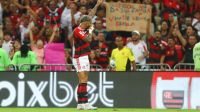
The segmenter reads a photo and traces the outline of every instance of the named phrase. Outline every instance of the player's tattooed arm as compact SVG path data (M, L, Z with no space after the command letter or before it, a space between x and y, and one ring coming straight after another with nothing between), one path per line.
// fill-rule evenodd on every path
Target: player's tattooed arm
M83 39L85 42L89 42L89 44L92 40L92 36L93 35L89 34Z

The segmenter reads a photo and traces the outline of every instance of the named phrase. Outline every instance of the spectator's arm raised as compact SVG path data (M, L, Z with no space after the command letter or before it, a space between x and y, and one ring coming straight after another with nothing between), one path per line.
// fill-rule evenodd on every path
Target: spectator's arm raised
M58 30L58 26L56 24L53 29L53 32L48 43L52 43L53 42L55 37Z
M88 15L91 17L95 17L94 16L96 13L98 7L102 4L104 0L98 0L97 3L93 9L92 9Z
M187 42L183 37L179 29L176 29L177 36L184 48L186 46ZM177 26L178 26L178 25L177 24Z

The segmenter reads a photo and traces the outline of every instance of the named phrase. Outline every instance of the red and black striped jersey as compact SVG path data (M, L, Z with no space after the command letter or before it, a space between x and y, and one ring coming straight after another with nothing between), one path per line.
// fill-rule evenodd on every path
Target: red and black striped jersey
M88 42L84 42L86 41L82 40L88 36L88 31L86 31L80 27L76 27L74 30L73 35L74 39L73 40L73 57L76 58L77 58L81 56L89 55L91 50L90 47L90 43Z

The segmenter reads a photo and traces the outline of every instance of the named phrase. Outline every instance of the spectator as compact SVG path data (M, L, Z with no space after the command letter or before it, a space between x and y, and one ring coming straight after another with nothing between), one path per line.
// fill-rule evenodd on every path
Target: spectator
M35 42L33 38L33 31L34 29L32 28L35 28L30 26L32 25L29 25L29 29L30 33L29 31L30 36L30 40L31 46L32 51L36 54L38 64L44 64L44 44L42 40L40 39L39 39Z
M100 33L99 31L98 37L97 35L98 39L96 42L96 45L92 47L92 48L96 50L97 56L97 64L98 64L105 69L106 68L107 68L109 61L108 56L109 58L108 46L105 40L105 37L103 33L102 32Z
M60 26L60 21L62 12L63 12L62 8L60 8L57 6L57 2L54 0L52 0L48 2L48 6L46 7L44 7L45 13L45 20L49 22L51 26L52 25L56 25Z
M20 31L21 38L20 38L22 45L23 43L28 41L28 38L26 38L26 34L27 35L29 31L28 27L30 20L29 22L29 17L28 17L24 15L21 19L22 19L19 27Z
M168 38L174 38L175 42L175 44L181 45L181 43L179 37L181 36L182 38L182 35L178 27L177 27L173 29L171 34L170 34ZM177 26L177 25L176 24L176 26ZM168 39L167 40L168 42Z
M163 2L163 11L162 9L164 18L166 20L167 20L169 16L170 19L170 13L175 13L179 14L180 10L180 6L178 2L178 0L165 0L161 1Z
M64 37L68 37L71 36L73 28L77 24L81 14L78 10L77 4L73 2L69 2L68 0L66 1L66 5L61 15L61 28L64 30L66 30L65 33L66 36Z
M183 56L184 58L183 49L185 48L182 46L186 44L186 41L182 35L178 27L174 29L174 33L176 34L176 38L172 38L175 40L175 45L176 43L175 47L176 53L177 51L178 58L178 62L183 62Z
M182 52L182 50L183 49L176 49L178 48L174 45L176 45L175 40L174 38L168 38L168 42L167 40L168 44L168 48L167 46L165 53L161 56L161 61L160 61L162 65L163 63L167 64L172 68L179 62L179 58L180 58L178 54L178 52ZM164 69L162 68L161 68L162 70ZM181 50L181 51L177 51L180 50Z
M188 39L191 35L195 35L195 32L196 34L194 27L190 25L189 26L188 25L186 29L186 33L184 37L186 39Z
M12 26L15 30L18 26L17 24L21 21L20 20L21 15L19 11L20 11L16 5L12 3L9 5L9 15L10 13L9 17L11 21L12 25Z
M190 37L188 38L186 43L184 45L183 43L184 50L185 48L184 59L184 63L194 63L194 62L193 58L191 58L193 53L193 49L195 45L198 41L197 42L197 37L194 35L190 35L192 36L188 36Z
M162 21L161 26L161 38L163 41L167 41L167 37L169 36L169 26L167 22L168 21Z
M136 64L146 64L146 58L148 57L148 53L147 46L145 42L141 40L140 33L136 30L135 29L132 33L132 42L127 44L127 47L131 49L131 50L134 54Z
M90 71L97 71L98 68L97 63L97 54L95 50L91 50L91 52L89 56L90 65L91 65L90 67Z
M113 49L111 56L111 60L114 60L115 62L115 71L127 71L131 70L135 71L136 69L135 59L133 54L129 48L125 47L123 41L122 37L116 37L116 42L115 40L117 47L118 48Z
M26 45L22 45L20 51L17 51L14 55L12 62L13 65L14 63L14 65L19 67L24 64L28 64L21 68L18 69L21 71L23 71L34 70L34 66L29 66L32 64L37 64L37 59L35 53L29 50L29 47Z
M200 35L200 11L196 11L198 12L195 12L194 17L192 21L192 25L198 32L197 33L199 37Z
M20 51L21 45L21 44L20 40L14 40L13 42L13 46L10 52L9 51L9 55L10 59L13 59L13 57L15 53L15 52Z
M13 43L14 50L15 52L20 51L21 45L20 41L18 40L14 40L14 45Z
M105 13L106 15L106 10L104 6L100 6L102 7L98 7L96 15L93 19L93 23L95 23L97 18L101 20L102 22L103 28L106 28L106 20Z
M17 37L17 32L19 32L15 29L17 28L13 28L10 18L6 17L4 19L4 25L3 23L4 28L3 29L4 31L8 31L11 32L11 33L15 39L16 35Z
M79 16L86 15L87 15L87 9L86 5L81 5L79 8L79 12L82 14Z
M11 38L12 34L10 32L6 31L5 33L4 31L4 39L2 47L7 53L8 55L10 51L11 51L12 45L12 36Z
M32 32L33 42L35 42L39 39L43 40L44 41L45 41L43 35L43 34L45 30L46 29L50 27L51 26L45 25L40 29L37 25L38 24L36 24L32 21L31 23L30 21L28 28L29 32ZM29 28L30 27L32 28ZM30 35L29 36L30 38Z
M161 40L161 33L159 30L155 32L154 36L153 36L148 39L149 49L149 58L148 63L152 63L150 64L156 63L160 63L161 56L164 54L165 49L167 45L167 43L165 41Z
M90 64L96 65L97 63L97 55L95 50L91 50L91 52L89 56Z
M184 16L180 18L179 25L181 32L184 36L186 35L186 31L188 26L192 26L192 18L190 17L184 17Z
M0 71L8 70L8 67L10 63L10 59L7 53L4 49L1 48L3 43L2 39L0 39Z
M51 27L47 27L47 29L45 31L45 37L47 38L44 40L48 42L46 43L54 43L59 42L60 37L59 39L60 34L59 36L59 30L57 25L56 24L53 28L53 30Z
M102 20L97 18L95 22L95 28L93 32L95 32L93 34L94 40L97 40L97 36L99 32L102 32L106 38L107 34L107 32L105 28L103 28L103 25Z
M126 41L126 45L130 43L132 43L132 37L127 37Z
M78 1L78 5L80 6L89 4L88 3L88 1L86 0L82 0Z

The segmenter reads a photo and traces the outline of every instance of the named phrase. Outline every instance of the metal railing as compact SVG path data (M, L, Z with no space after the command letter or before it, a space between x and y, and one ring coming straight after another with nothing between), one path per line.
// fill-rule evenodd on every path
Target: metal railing
M23 64L19 66L19 71L75 71L75 69L73 65L71 64ZM99 65L94 65L92 64L90 65L91 71L101 71L102 69L103 68Z
M103 70L102 66L101 66L97 64L90 64L90 71L103 71Z
M172 71L171 67L167 64L164 64L157 63L153 64L136 64L136 67L137 71Z
M154 64L136 64L136 71L172 71L171 67L167 64L164 64L156 63ZM111 67L109 65L107 68L107 71L113 71Z
M7 66L0 64L0 71L16 71L16 66L11 64Z
M73 65L71 64L24 64L16 66L11 64L7 67L3 66L5 65L0 65L0 71L75 71L75 69ZM179 63L174 66L174 68L172 68L167 64L162 64L158 63L156 64L136 64L136 67L137 71L194 71L194 64L192 63ZM112 71L109 65L107 69L103 69L100 65L95 64L91 64L90 66L90 70L93 71Z
M69 64L22 64L20 65L18 70L21 71L73 71L73 65Z
M173 69L175 71L194 71L194 63L179 63L175 65Z

